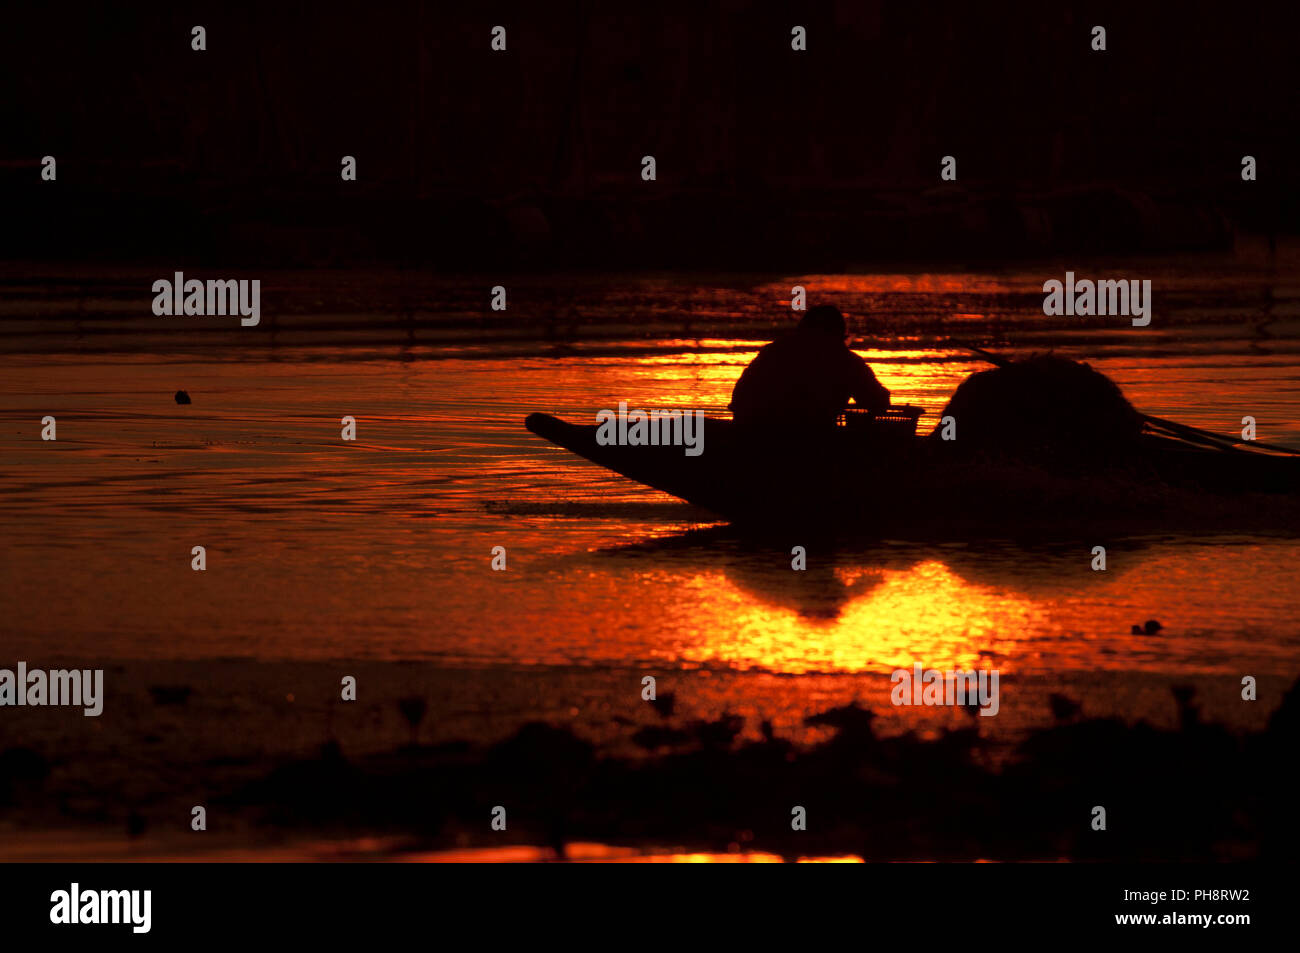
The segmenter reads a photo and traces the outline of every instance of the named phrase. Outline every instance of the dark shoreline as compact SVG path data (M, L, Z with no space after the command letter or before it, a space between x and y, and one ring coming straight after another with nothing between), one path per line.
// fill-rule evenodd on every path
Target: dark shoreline
M122 844L122 850L194 853L238 847L252 858L286 844L377 837L407 853L532 843L563 856L566 844L592 842L646 849L669 845L712 852L757 851L792 856L853 854L870 859L1238 859L1263 856L1295 834L1282 808L1286 784L1269 782L1252 765L1283 771L1282 757L1295 740L1297 689L1280 703L1289 678L1260 676L1260 702L1241 702L1237 677L1102 673L1075 679L1007 678L1000 716L980 719L958 710L890 709L887 677L660 671L660 688L671 700L660 711L640 700L637 670L447 669L424 663L252 663L106 663L105 715L78 725L52 710L6 709L0 749L0 819L13 852L47 851L22 832L64 830L70 838ZM357 676L361 701L343 704L332 687L347 671ZM1087 810L1106 805L1112 830L1092 836ZM187 831L193 803L208 810L207 836ZM791 806L805 805L811 820L806 833L788 830ZM507 806L508 834L489 829L489 808ZM1079 700L1080 713L1054 697Z

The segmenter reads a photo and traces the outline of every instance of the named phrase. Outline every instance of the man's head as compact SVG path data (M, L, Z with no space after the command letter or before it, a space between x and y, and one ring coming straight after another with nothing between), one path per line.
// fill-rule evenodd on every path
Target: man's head
M843 315L837 308L827 305L819 305L807 311L799 321L798 328L801 332L822 334L842 341L847 333L847 326Z

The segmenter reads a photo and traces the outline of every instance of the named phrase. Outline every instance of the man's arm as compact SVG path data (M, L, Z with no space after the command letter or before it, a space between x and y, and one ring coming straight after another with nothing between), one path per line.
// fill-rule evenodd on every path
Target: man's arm
M885 411L890 405L890 393L877 379L866 361L858 355L849 350L850 362L852 369L852 397L857 405L875 412Z

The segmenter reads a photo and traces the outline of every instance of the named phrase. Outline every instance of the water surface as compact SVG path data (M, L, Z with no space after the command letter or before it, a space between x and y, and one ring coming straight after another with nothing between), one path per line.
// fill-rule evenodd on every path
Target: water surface
M280 317L273 347L268 326L216 337L144 314L126 279L57 296L28 292L25 318L11 320L0 390L0 516L4 523L5 654L16 659L425 660L449 666L567 666L780 673L881 674L916 661L939 668L996 665L1003 673L1061 680L1071 673L1295 674L1300 627L1300 545L1268 534L1169 535L1108 539L1109 571L1090 571L1090 541L1025 544L996 538L944 545L896 540L810 550L807 573L790 570L789 548L806 540L744 540L705 513L583 462L524 431L522 417L537 409L580 420L617 403L722 413L739 372L784 320L778 297L794 282L847 300L859 333L855 343L899 401L924 406L929 427L959 381L984 365L959 345L971 339L1013 353L1050 348L1086 359L1116 380L1141 410L1227 433L1255 415L1262 439L1300 445L1295 289L1269 270L1220 266L1168 274L1153 329L1107 321L1045 326L1033 273L841 276L707 282L688 276L628 280L573 278L565 305L536 303L542 279L523 281L501 329L463 312L469 292L445 290L446 310L410 317L413 340L381 330L409 286L379 275L382 308L337 316L345 343L311 340L338 302ZM311 275L279 276L285 301L367 286L366 275L332 276L320 291ZM1129 627L1153 617L1166 627L1160 637L1130 636ZM39 440L39 419L57 416L58 442ZM356 443L339 439L343 415L358 419ZM506 546L508 571L490 570L491 549ZM207 547L207 571L190 570L194 545ZM592 311L577 310L574 287L592 292ZM84 331L105 315L121 314L112 328ZM194 404L177 407L170 395L184 387Z

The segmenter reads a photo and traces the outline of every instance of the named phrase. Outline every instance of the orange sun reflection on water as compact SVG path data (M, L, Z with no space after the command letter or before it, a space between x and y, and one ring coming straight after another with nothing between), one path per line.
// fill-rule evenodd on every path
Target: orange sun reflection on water
M792 593L789 602L758 601L722 574L704 573L692 582L710 597L691 606L690 619L683 615L682 641L673 647L676 656L702 664L717 664L790 673L888 671L920 661L929 667L967 669L978 667L982 653L1004 655L1014 647L1016 633L1041 631L1050 624L1047 608L1019 594L964 581L940 561L927 561L902 570L837 570L834 575L835 592Z
M635 365L624 368L626 397L632 407L699 409L712 416L726 416L733 387L745 366L753 360L763 343L750 340L711 339L676 343L702 349L688 358L677 352L639 357ZM964 350L877 349L869 338L851 340L854 351L867 360L880 381L890 390L893 403L922 406L926 413L919 432L926 432L962 378L971 370ZM954 362L936 361L935 357L952 357Z

